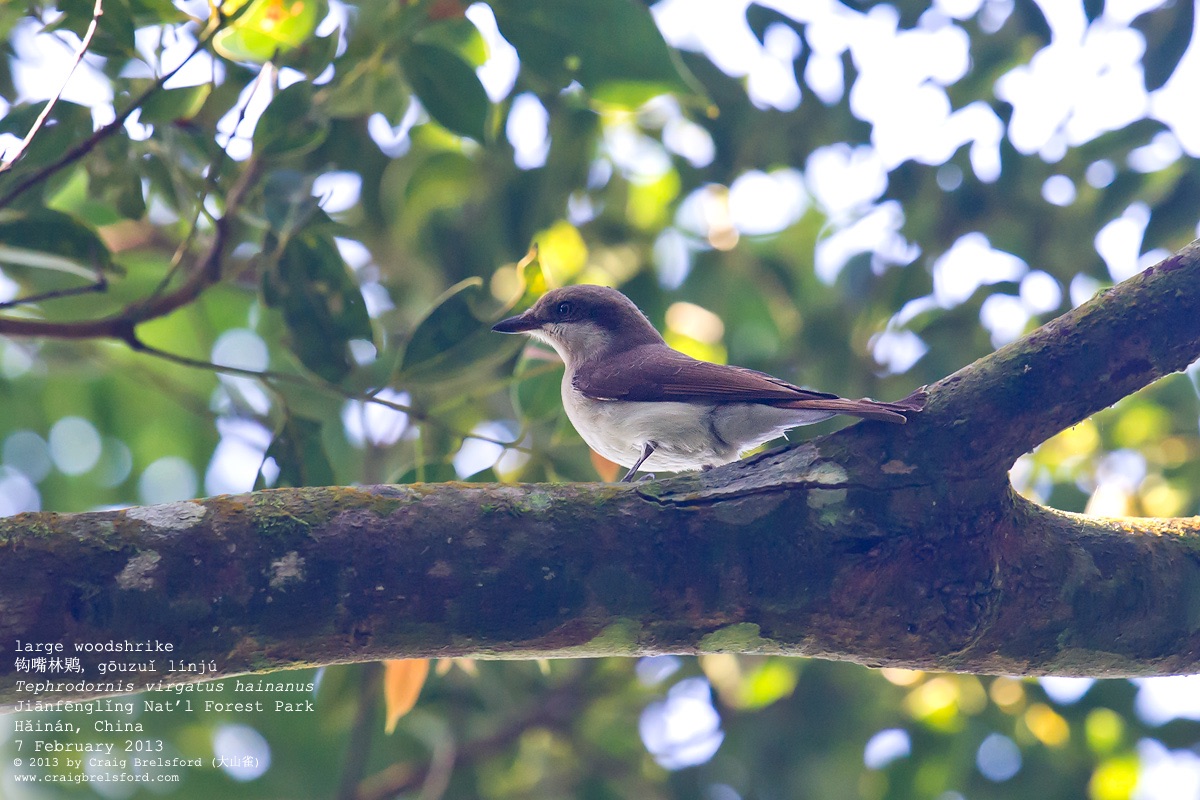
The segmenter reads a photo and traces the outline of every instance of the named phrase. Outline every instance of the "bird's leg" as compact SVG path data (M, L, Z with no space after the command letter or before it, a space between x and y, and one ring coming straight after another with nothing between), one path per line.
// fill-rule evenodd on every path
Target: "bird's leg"
M627 473L621 480L621 482L630 482L640 467L649 457L655 451L656 447L655 443L651 442L646 442L643 446L642 453L636 462L632 465Z

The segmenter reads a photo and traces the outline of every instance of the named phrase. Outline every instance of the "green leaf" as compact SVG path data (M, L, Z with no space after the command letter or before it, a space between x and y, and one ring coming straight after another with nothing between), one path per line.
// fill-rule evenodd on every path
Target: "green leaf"
M429 462L419 466L413 467L391 482L398 484L427 483L440 483L454 481L460 481L470 483L494 483L499 482L499 477L493 468L489 467L465 477L460 478L452 464L448 462Z
M297 47L310 37L327 10L326 3L319 0L253 0L250 6L227 27L218 32L213 39L213 46L220 55L231 60L263 63L271 60L278 53ZM234 11L243 4L237 3ZM224 9L227 14L232 13L229 9Z
M45 125L38 131L16 165L14 171L5 174L5 180L9 180L16 170L33 169L55 161L66 151L92 133L93 125L90 109L61 99L55 106ZM28 105L16 104L0 119L0 133L9 133L21 140L26 136L45 106L45 101Z
M187 22L190 18L188 14L177 8L171 0L130 0L129 4L136 27L171 24Z
M335 31L323 37L313 36L304 41L300 46L279 56L276 66L292 68L304 73L310 80L317 78L328 68L337 55L340 33Z
M745 15L747 23L760 43L765 44L766 29L775 24L779 24L792 29L799 35L803 36L805 26L777 10L752 1L746 8Z
M212 90L212 84L202 84L197 86L175 89L165 89L153 92L141 106L139 121L145 124L162 124L174 122L178 120L190 120L199 113Z
M297 487L312 486L330 486L336 483L333 469L321 439L322 423L289 414L282 428L277 434L266 452L266 456L274 459L280 470L276 485Z
M1142 33L1146 41L1146 54L1142 59L1146 91L1154 91L1163 86L1174 72L1180 60L1191 42L1194 25L1195 3L1184 0L1179 0L1173 4L1141 15L1134 20L1131 26Z
M493 467L489 467L477 472L463 478L463 482L472 483L496 483L500 481L499 475L495 471Z
M318 100L327 114L332 117L364 117L377 112L383 114L392 125L398 125L408 105L409 95L405 89L402 75L398 65L393 61L375 62L361 61L343 73L339 72L329 87L318 94Z
M485 128L490 105L487 95L473 68L456 54L439 46L417 42L405 50L401 58L403 69L413 90L433 119L452 132L482 141L485 137Z
M308 383L279 382L274 387L273 394L279 398L287 413L292 417L300 417L315 422L338 419L345 403L345 399L333 393L316 390Z
M1194 237L1196 220L1193 200L1200 189L1200 169L1182 175L1164 198L1154 204L1151 216L1143 235L1144 247L1181 247Z
M487 44L478 28L465 17L435 21L421 28L414 37L414 41L439 46L459 54L473 67L481 67L489 57Z
M468 202L478 188L479 174L471 159L459 152L447 151L433 154L416 165L403 188L393 200L400 213L397 219L398 227L415 235L430 225L430 218L440 209L458 209Z
M95 229L119 222L123 217L104 199L93 199L94 195L91 190L91 177L88 170L80 166L68 172L46 203L47 208L65 213L81 221L90 228Z
M192 124L203 130L211 130L227 114L239 104L242 93L255 78L259 71L236 63L228 63L226 67L226 79L221 83L214 87L197 115L191 120Z
M129 140L121 137L111 137L94 149L90 157L84 162L87 175L87 201L116 211L121 219L139 219L146 213L141 171L145 163L132 155ZM109 224L116 220L100 221L90 219L85 209L64 208L65 211L75 211L86 220L98 225Z
M254 149L261 155L268 157L295 156L310 152L323 142L328 132L328 120L314 103L314 88L308 82L300 82L282 90L272 101L260 118L253 134Z
M97 234L82 222L68 214L43 208L30 212L0 211L0 263L12 266L20 266L66 273L94 280L97 273L110 271L112 267L111 254Z
M511 357L522 342L493 333L490 328L495 315L494 302L483 287L481 278L469 278L452 287L437 301L432 309L416 327L405 348L399 369L406 383L435 383L453 380L476 372L481 366Z
M1021 30L1034 35L1043 44L1049 44L1053 35L1046 17L1034 0L1015 0L1013 13L1009 16L1009 24L1015 24Z
M796 687L800 665L800 660L771 658L763 663L747 677L741 688L740 706L747 709L757 709L764 708L786 697L791 696Z
M128 0L105 0L95 34L89 46L89 52L106 57L136 56L135 39L135 26L131 9ZM82 39L92 20L95 4L94 0L62 0L57 5L64 15L46 28L47 32L55 30L70 30Z
M646 7L632 0L575 0L569 3L539 3L532 0L498 0L492 4L500 31L520 52L523 69L531 71L557 89L576 79L594 98L632 108L656 95L671 92L687 96L699 96L698 85L686 72L662 36Z
M272 232L284 239L299 228L311 227L319 211L318 200L312 196L312 178L300 171L293 169L277 169L270 172L262 182L263 216Z
M485 326L484 320L476 312L476 308L483 298L483 281L479 278L469 278L450 288L435 303L433 307L417 325L405 348L401 369L407 371L425 362L439 358L448 350Z
M511 396L514 407L521 418L529 420L539 420L548 418L558 413L561 408L561 385L563 373L562 368L551 369L552 362L546 356L531 355L528 347L518 362L514 374L516 381L512 387Z
M134 171L127 171L120 175L106 194L115 208L125 219L138 220L145 216L146 206L141 179Z
M372 339L372 330L362 296L331 238L311 231L306 231L292 237L273 254L273 263L263 276L263 294L265 302L281 311L290 334L290 348L305 367L331 383L339 381L354 368L347 344L354 339Z
M553 208L561 209L566 206L570 193L587 184L588 176L597 155L598 145L602 138L601 114L586 107L574 107L564 102L550 117L549 131L551 144L545 166L546 177L538 193L548 200L552 197L557 206L544 206L548 209ZM551 211L557 216L561 211Z
M434 462L415 467L407 471L392 482L398 484L427 483L455 481L459 479L456 471L450 463L442 462Z
M517 265L522 283L523 288L522 295L513 306L513 310L523 310L533 305L539 297L551 288L540 260L539 247L535 242Z

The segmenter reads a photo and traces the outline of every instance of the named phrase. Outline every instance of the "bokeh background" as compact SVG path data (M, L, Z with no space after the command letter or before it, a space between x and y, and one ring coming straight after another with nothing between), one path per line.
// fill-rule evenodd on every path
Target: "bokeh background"
M577 282L615 284L637 301L673 345L698 357L754 367L821 390L890 400L944 377L1195 239L1200 218L1200 50L1189 0L949 0L889 3L582 0L567 2L262 0L224 5L236 18L210 41L205 1L106 0L98 30L45 127L0 185L0 314L69 322L111 313L176 281L211 235L231 184L253 163L260 172L238 218L222 281L184 309L139 330L159 355L133 352L120 342L0 339L0 515L141 505L270 486L451 480L596 481L597 467L559 408L559 366L544 352L486 330L502 310L541 287ZM807 660L726 655L540 662L444 662L429 679L417 708L385 737L378 665L337 666L275 676L316 683L312 714L138 713L147 733L184 757L254 756L254 764L184 771L178 784L16 784L13 719L91 721L83 715L49 714L0 718L0 797L157 797L820 798L1186 800L1200 796L1200 677L1097 681L927 674ZM1107 515L1185 516L1200 513L1200 371L1194 365L1057 436L1013 465L1016 489L1055 508ZM92 16L94 0L0 5L6 57L0 61L0 149L12 155L47 98L57 93ZM180 69L101 145L16 198L9 190L127 108L152 80ZM105 274L105 290L29 303L22 298L84 285ZM84 732L79 742L125 738ZM518 265L534 241L538 262Z

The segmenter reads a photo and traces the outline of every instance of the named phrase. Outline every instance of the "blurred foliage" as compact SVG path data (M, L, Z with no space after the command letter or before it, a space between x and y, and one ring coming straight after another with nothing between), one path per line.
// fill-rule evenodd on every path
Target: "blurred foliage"
M800 104L780 110L701 53L667 46L645 5L634 0L500 0L468 9L460 0L186 2L107 0L86 67L132 121L93 132L108 116L63 99L0 184L0 321L17 316L65 324L127 313L184 285L222 224L229 230L221 271L193 303L137 326L144 353L113 341L0 338L0 514L158 502L267 485L436 480L595 480L599 468L560 411L558 366L542 349L487 332L496 317L567 281L615 284L635 299L678 348L846 395L891 398L943 377L1113 282L1096 239L1118 217L1144 220L1136 255L1183 246L1197 231L1200 161L1182 155L1168 125L1149 117L1080 141L1060 130L1038 155L1000 136L992 171L978 141L926 160L900 159L873 191L855 173L888 138L853 102L865 65L843 48L834 58L809 24L753 3L745 20L767 54L796 49L779 67L800 88ZM1140 690L1124 680L1097 683L1077 702L1056 702L1034 681L869 670L849 664L726 656L706 658L466 665L431 677L416 708L385 738L377 665L321 669L313 713L141 712L144 733L184 757L270 751L265 771L253 778L209 766L152 789L90 784L30 789L11 780L15 735L2 724L3 797L384 797L390 789L424 797L749 798L1128 798L1166 764L1194 776L1200 728L1185 719L1154 727L1134 710ZM1185 516L1200 511L1197 374L1169 378L1047 442L1013 469L1018 490L1067 511ZM956 17L904 0L893 7L850 1L844 9L895 33L956 30L968 45L969 67L943 90L953 110L978 104L1011 133L1016 109L997 94L997 79L1035 60L1053 39L1038 4L987 2ZM92 18L92 0L0 4L0 29L9 44L0 65L1 140L10 155L44 106L24 99L20 65L39 47L65 59ZM1192 32L1194 5L1180 1L1134 18L1146 89L1167 86ZM1029 266L999 279L965 279L966 295L947 300L938 261L973 233ZM512 87L483 81L475 70L507 52L489 33L492 18L521 61ZM1121 27L1097 1L1078 6L1096 34ZM251 167L260 171L241 204L228 202L231 189ZM781 224L776 188L802 186ZM22 715L20 719L73 720L98 741L85 715ZM188 56L195 69L158 81ZM830 187L863 195L837 203ZM311 671L272 680L316 680Z

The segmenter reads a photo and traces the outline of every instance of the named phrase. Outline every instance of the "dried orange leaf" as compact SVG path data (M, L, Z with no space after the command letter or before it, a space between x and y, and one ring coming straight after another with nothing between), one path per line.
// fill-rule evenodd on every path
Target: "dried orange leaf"
M620 466L614 462L610 461L594 451L590 451L592 464L602 481L608 482L612 482L616 481L620 470Z
M415 705L429 672L429 659L392 659L384 661L384 694L386 714L385 730L389 735L393 732L399 719L409 712Z

